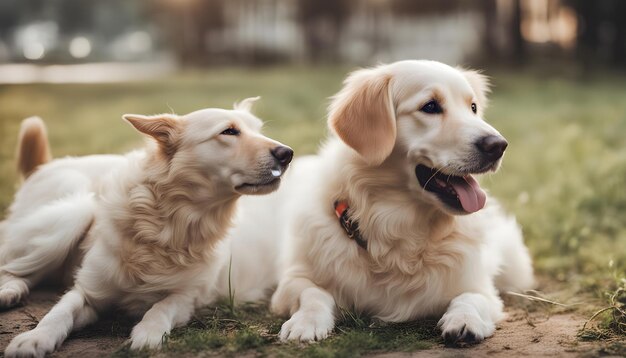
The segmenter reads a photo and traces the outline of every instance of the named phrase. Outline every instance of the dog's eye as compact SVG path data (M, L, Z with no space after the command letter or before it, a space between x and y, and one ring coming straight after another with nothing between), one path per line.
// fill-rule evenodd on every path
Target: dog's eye
M421 111L428 114L439 114L443 112L443 110L439 104L438 102L433 100L425 104L420 110Z
M472 103L471 106L471 108L474 114L478 113L477 112L477 105L474 103Z
M233 127L229 127L229 128L225 130L220 133L222 135L232 135L236 136L240 134L240 131L237 129Z

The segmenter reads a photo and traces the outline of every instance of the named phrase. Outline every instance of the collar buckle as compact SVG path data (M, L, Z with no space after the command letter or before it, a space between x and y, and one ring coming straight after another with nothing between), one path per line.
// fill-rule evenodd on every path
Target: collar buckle
M359 246L367 251L367 241L363 239L359 230L358 223L359 222L351 220L348 214L349 206L345 201L341 201L337 200L334 204L335 213L338 219L340 224L344 229L348 237L356 242Z

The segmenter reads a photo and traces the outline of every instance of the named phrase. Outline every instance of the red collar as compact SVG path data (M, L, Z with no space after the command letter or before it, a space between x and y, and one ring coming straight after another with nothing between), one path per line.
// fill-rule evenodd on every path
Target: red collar
M338 200L334 204L335 214L339 220L340 224L346 232L349 238L353 240L362 248L367 251L367 242L361 235L358 226L358 222L351 220L348 214L349 206L347 202Z

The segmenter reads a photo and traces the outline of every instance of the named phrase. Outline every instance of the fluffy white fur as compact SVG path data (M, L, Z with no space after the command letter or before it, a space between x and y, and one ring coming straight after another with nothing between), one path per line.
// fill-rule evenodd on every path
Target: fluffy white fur
M5 357L41 357L57 348L70 333L96 320L99 312L115 305L144 318L131 330L131 349L159 347L164 335L174 327L185 324L197 306L209 303L218 269L215 263L215 245L225 236L237 199L243 194L264 194L276 189L292 155L290 149L260 134L262 122L248 111L254 99L247 99L234 110L206 109L183 116L169 115L152 116L126 115L125 119L139 131L155 140L146 150L132 152L124 156L104 155L60 159L44 164L49 156L43 123L36 118L24 121L18 152L20 170L27 178L17 193L7 218L0 227L3 243L0 249L0 307L5 308L16 304L26 296L31 286L63 276L75 276L72 287L39 323L36 328L15 337L6 349Z
M268 196L242 199L236 217L236 224L220 247L222 266L219 289L223 295L227 292L227 258L233 255L232 279L236 298L243 300L259 299L278 282L271 304L273 313L289 317L280 330L281 339L305 341L324 339L332 332L338 307L356 310L393 323L429 316L439 316L443 337L452 344L477 342L494 334L496 324L503 316L503 305L498 292L529 289L533 284L531 261L515 219L505 214L493 198L489 198L484 209L469 215L460 215L421 187L415 175L416 165L423 164L447 174L467 174L475 161L476 141L486 135L501 135L482 118L489 83L480 74L429 61L404 61L355 72L348 77L343 88L334 98L330 108L329 125L334 133L318 155L296 159L280 190ZM361 233L368 243L367 251L348 238L335 216L333 204L338 198L350 204L350 216L358 221ZM434 98L444 109L443 114L431 115L419 110ZM472 112L472 103L477 104L477 113ZM499 161L489 168L496 171Z

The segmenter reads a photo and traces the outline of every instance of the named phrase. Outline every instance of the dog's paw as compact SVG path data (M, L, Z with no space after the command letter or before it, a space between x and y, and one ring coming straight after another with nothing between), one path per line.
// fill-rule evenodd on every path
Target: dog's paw
M0 308L9 308L14 306L18 304L21 300L21 292L10 287L8 288L0 288Z
M483 320L476 312L462 312L456 311L454 312L447 312L438 323L438 326L441 330L445 345L453 347L461 347L475 344L480 342L494 333L495 329L495 323Z
M28 288L25 283L20 284L13 281L0 286L0 309L4 309L12 307L18 304L28 293Z
M46 329L36 329L20 334L13 339L7 347L4 354L6 358L29 357L41 358L47 354L53 352L64 339L57 340L52 333L45 330Z
M139 350L144 348L155 349L160 347L163 341L164 336L167 332L159 325L151 323L144 322L140 322L134 327L132 331L130 340L131 344L130 348L134 350Z
M332 331L334 327L334 319L332 315L309 311L297 311L289 320L282 325L280 333L280 338L282 341L295 340L306 342L325 339Z

